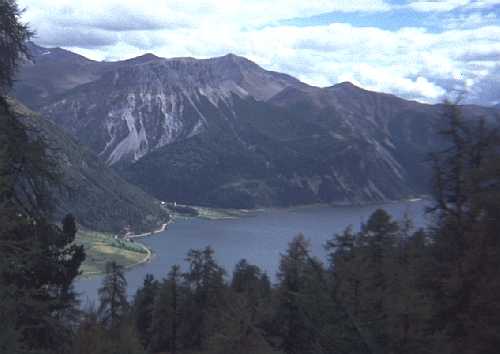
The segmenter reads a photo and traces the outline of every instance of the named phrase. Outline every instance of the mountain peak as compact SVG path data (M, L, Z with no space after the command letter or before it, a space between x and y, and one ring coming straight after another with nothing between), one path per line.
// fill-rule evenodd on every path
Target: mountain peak
M157 56L152 53L146 53L136 58L140 58L148 60L156 59L160 59L161 58Z
M36 60L40 60L42 58L46 61L58 61L87 62L92 62L93 60L87 58L79 54L70 51L60 47L54 47L48 48L40 46L31 41L29 41L25 44L32 59Z
M239 58L243 58L233 53L229 53L225 55L222 57L234 59Z
M209 59L210 60L226 63L230 63L234 64L245 65L258 66L257 64L250 60L245 57L237 55L233 53L228 53L226 55Z
M163 59L151 53L145 53L145 54L132 58L125 60L124 62L132 63L136 63L140 64L144 63L161 59Z
M334 88L352 89L361 89L361 88L353 84L353 83L349 81L346 81L339 83L332 86L329 88L336 89Z
M229 53L220 57L218 57L222 59L239 60L249 60L244 57L240 56L239 56L233 53Z

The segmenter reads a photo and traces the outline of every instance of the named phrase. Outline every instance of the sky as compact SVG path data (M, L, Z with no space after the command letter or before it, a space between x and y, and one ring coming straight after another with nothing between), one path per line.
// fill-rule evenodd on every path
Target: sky
M92 59L110 61L130 58L148 52L163 57L183 57L208 58L232 53L246 57L267 69L287 73L309 84L324 87L347 81L367 89L395 94L404 98L433 103L449 98L461 97L463 101L487 105L500 104L500 0L452 0L432 1L410 0L110 0L18 0L20 7L25 9L22 20L29 23L36 32L35 43L47 47L63 47Z

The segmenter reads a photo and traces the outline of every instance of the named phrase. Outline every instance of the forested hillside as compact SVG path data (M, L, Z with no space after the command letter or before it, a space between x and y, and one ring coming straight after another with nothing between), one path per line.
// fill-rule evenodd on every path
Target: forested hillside
M93 61L61 48L43 48L30 43L32 58L23 63L13 93L91 150L124 178L159 199L189 204L236 208L252 208L262 206L285 206L316 203L353 203L395 200L428 193L430 185L430 168L425 164L426 154L440 147L441 141L435 132L443 106L409 101L392 95L366 90L346 82L323 88L308 85L288 75L266 70L248 59L231 54L207 59L183 58L162 58L152 55L144 55L126 60L107 62ZM467 117L474 120L481 116L493 120L500 112L491 107L467 106Z
M271 285L269 276L257 266L241 260L230 274L218 265L212 248L189 251L186 257L188 267L166 269L164 279L145 278L144 283L132 299L127 299L125 271L115 263L109 263L96 306L85 306L83 311L78 310L71 284L84 254L81 248L64 246L74 238L74 220L69 216L64 220L62 230L47 224L37 212L45 209L39 204L28 217L12 218L18 204L4 193L1 214L10 226L2 231L0 280L2 284L0 315L11 320L2 322L0 345L11 353L141 354L146 353L312 353L445 353L496 353L500 345L499 326L500 303L496 295L500 289L498 278L500 247L497 239L500 226L500 158L497 133L481 123L474 127L463 123L460 110L450 104L443 119L447 127L443 132L449 143L445 149L432 155L434 175L434 221L427 228L416 230L409 219L395 221L383 210L377 209L357 233L350 228L332 238L325 246L329 256L326 265L311 254L309 241L302 235L295 237L281 258L277 282ZM46 274L46 267L56 267ZM38 285L45 289L40 296Z
M443 119L447 126L442 132L448 143L445 149L432 155L434 178L434 207L429 210L434 220L426 229L414 229L411 219L394 220L382 209L376 210L356 233L351 226L324 245L329 255L326 265L311 254L309 242L303 234L295 237L281 258L276 284L271 284L267 275L257 266L241 260L230 275L217 264L212 248L190 251L187 255L188 268L183 272L177 265L165 273L164 279L147 278L129 305L124 297L126 284L121 270L112 264L100 292L100 307L87 313L76 334L77 353L91 353L87 347L90 342L97 353L104 353L106 348L120 348L126 335L128 348L135 347L134 353L332 353L395 353L497 353L500 346L499 326L500 302L496 295L499 291L500 248L498 238L500 227L500 158L498 133L479 123L475 128L463 123L460 110L456 106L448 105Z
M81 225L94 230L113 232L120 232L126 225L137 231L150 231L158 228L169 219L168 213L161 208L159 201L151 197L138 188L126 182L104 164L90 151L65 133L51 122L25 108L19 102L9 101L12 113L16 115L18 120L25 126L29 135L32 139L39 140L49 155L60 184L51 189L52 216L57 221L69 212L73 213ZM5 125L2 134L14 134ZM2 120L6 119L3 112Z

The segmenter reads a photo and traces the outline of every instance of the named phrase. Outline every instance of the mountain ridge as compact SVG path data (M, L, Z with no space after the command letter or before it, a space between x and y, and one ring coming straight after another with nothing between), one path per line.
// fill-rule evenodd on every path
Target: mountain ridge
M89 150L82 146L51 122L34 113L15 100L10 100L9 104L13 107L21 122L28 128L34 139L41 139L48 147L47 151L56 164L56 168L61 177L60 186L56 189L52 189L52 198L54 207L53 218L59 222L65 214L71 213L76 217L78 222L86 228L91 230L117 233L128 227L138 232L148 231L156 229L169 219L169 214L162 209L159 201L151 197L138 188L129 184L106 166Z
M245 58L231 54L211 59L179 58L168 59L147 55L119 62L99 62L95 68L80 63L67 65L67 69L73 68L72 75L96 75L92 79L67 89L57 87L40 102L38 110L94 151L100 158L130 181L163 200L231 207L326 202L356 202L390 200L426 192L430 175L423 161L427 153L439 146L439 139L435 137L435 125L442 111L441 105L429 105L363 89L346 82L324 88L310 86L288 75L266 70ZM467 106L468 115L494 117L498 112L491 108ZM25 71L23 85L37 85ZM48 86L54 78L48 75L44 84ZM36 72L33 66L28 66L28 72Z

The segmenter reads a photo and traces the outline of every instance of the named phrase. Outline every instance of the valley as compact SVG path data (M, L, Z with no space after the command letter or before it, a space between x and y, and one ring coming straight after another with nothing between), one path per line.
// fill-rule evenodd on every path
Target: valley
M311 241L311 254L326 262L325 242L334 235L341 232L350 225L355 229L359 228L361 223L366 221L372 212L378 208L383 208L392 214L395 220L402 221L405 215L412 219L415 229L426 226L429 221L424 209L431 203L429 199L416 199L418 200L359 206L336 206L318 205L293 208L273 208L250 212L241 217L211 219L201 218L178 218L163 232L146 236L138 240L153 251L153 255L150 261L127 270L128 293L131 297L141 285L146 274L153 274L157 279L161 279L172 265L179 264L184 268L186 264L185 259L187 252L191 249L201 249L207 246L214 248L217 261L230 272L238 261L243 258L254 264L259 264L272 280L276 280L280 256L286 249L288 244L297 234L302 233ZM102 280L102 276L94 276L90 278L80 278L76 285L77 291L82 294L81 299L83 303L96 300L97 292Z
M44 48L31 44L33 58L23 66L13 94L86 146L104 163L125 179L159 200L212 207L246 209L319 203L337 203L346 204L395 200L429 192L430 171L426 161L429 152L440 146L436 123L442 111L442 105L430 105L404 100L392 95L368 91L347 83L321 88L308 85L288 75L265 70L247 59L232 54L210 59L178 58L168 59L147 55L116 62L96 62L59 48ZM499 109L476 106L464 106L468 117L474 119L481 116L491 120L499 115Z
M112 259L127 267L150 261L149 239L144 245L122 239L125 232L148 235L170 219L184 225L186 217L196 220L245 220L276 209L305 205L359 205L360 211L368 205L415 197L430 192L430 168L427 163L428 153L441 145L438 122L442 107L404 100L392 95L368 91L347 82L324 88L310 86L288 75L265 70L247 59L231 54L222 57L207 59L180 58L166 59L148 54L119 62L97 62L60 48L42 48L30 42L31 59L23 65L13 92L14 96L40 113L36 114L17 102L18 111L29 126L34 127L56 153L67 189L55 193L55 218L61 218L66 210L74 213L85 232L79 232L77 243L84 245L88 258L82 269L84 276L102 273L106 260ZM476 106L462 106L469 120L481 117L493 122L500 114L498 109Z

